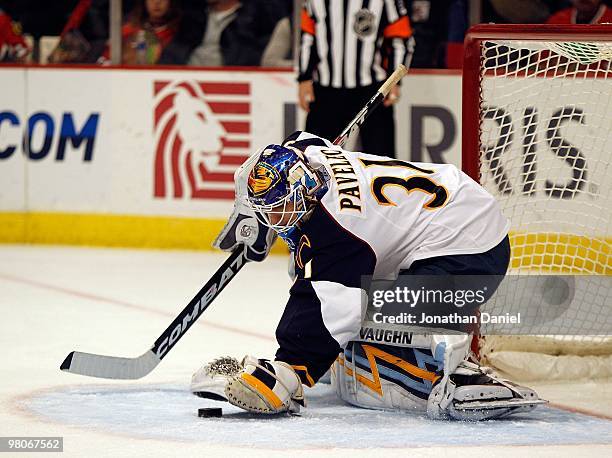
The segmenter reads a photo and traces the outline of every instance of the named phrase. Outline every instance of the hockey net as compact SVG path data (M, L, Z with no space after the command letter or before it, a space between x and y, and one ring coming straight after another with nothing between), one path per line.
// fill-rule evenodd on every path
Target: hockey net
M612 377L611 295L608 286L612 268L612 26L516 26L482 25L471 28L466 38L463 83L463 169L497 198L512 224L510 235L512 248L511 275L565 275L572 280L573 298L567 309L541 327L534 326L528 335L484 335L479 340L481 361L522 379ZM509 313L526 301L525 292L518 289L485 306Z

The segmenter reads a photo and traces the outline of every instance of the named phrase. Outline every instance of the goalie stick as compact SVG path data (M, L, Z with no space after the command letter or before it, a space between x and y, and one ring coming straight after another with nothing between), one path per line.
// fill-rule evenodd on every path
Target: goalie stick
M247 262L244 245L239 245L189 303L157 339L150 350L138 357L130 358L108 356L72 351L61 364L60 369L67 372L95 377L115 379L136 379L141 378L151 372L169 352L178 341Z
M371 112L373 112L383 101L393 87L409 72L405 66L400 64L381 86L376 93L366 104L353 119L342 132L333 142L336 145L343 146L351 135L361 127Z
M88 376L111 379L139 379L150 373L161 361L220 293L248 261L245 256L245 248L243 244L233 250L231 254L204 286L157 339L151 348L140 356L132 358L110 356L74 351L68 354L59 368L63 371ZM376 94L372 97L335 140L334 144L343 146L349 137L362 125L369 115L384 99L393 87L407 72L406 66L400 65L382 85Z

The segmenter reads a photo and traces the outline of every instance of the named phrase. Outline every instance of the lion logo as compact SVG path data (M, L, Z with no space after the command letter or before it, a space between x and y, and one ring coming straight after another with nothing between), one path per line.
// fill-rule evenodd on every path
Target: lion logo
M156 81L154 85L155 101L154 105L155 157L154 196L188 199L208 198L233 199L233 174L237 167L248 158L250 150L250 83L227 83L184 81Z
M248 180L248 188L253 197L258 197L265 193L280 181L280 176L277 170L268 164L260 163L255 166L249 175Z

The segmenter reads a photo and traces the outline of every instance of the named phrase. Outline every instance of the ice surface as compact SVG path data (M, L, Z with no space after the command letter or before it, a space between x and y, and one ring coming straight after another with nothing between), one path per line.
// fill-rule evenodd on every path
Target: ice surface
M273 257L260 264L247 265L153 372L138 382L104 381L61 372L58 367L71 350L130 357L142 355L227 256L219 253L18 246L0 246L0 436L64 436L64 457L128 457L255 456L373 456L516 456L518 443L522 454L544 456L612 456L612 421L550 408L537 409L534 414L483 423L432 422L422 416L362 410L341 404L324 386L307 392L309 406L300 417L256 418L223 404L225 415L222 419L197 418L197 409L215 403L191 396L186 389L192 373L203 363L221 355L271 357L276 349L273 333L286 301L290 281L285 272L286 259ZM611 417L612 410L612 383L602 382L542 386L540 393L549 400Z
M333 447L344 448L392 448L418 446L530 445L612 443L612 422L543 406L528 414L517 415L511 418L481 422L432 421L422 414L389 411L383 412L355 408L337 399L330 385L319 385L306 392L308 407L298 415L263 416L250 414L228 403L197 398L190 393L187 385L166 384L152 385L140 384L122 388L103 386L71 388L42 393L24 402L25 406L42 417L72 425L89 427L115 433L127 433L136 437L204 442L209 444L251 447L284 448L290 443L293 448ZM223 407L224 417L204 419L197 416L197 409L203 407Z

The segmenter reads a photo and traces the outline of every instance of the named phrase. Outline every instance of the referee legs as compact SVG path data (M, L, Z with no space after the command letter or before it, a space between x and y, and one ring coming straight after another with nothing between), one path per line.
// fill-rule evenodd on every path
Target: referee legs
M306 122L306 131L332 141L352 119L378 89L378 85L349 89L324 87L314 84L314 91L315 100L311 103ZM380 106L372 112L360 130L363 151L367 153L395 157L395 132L393 107Z

